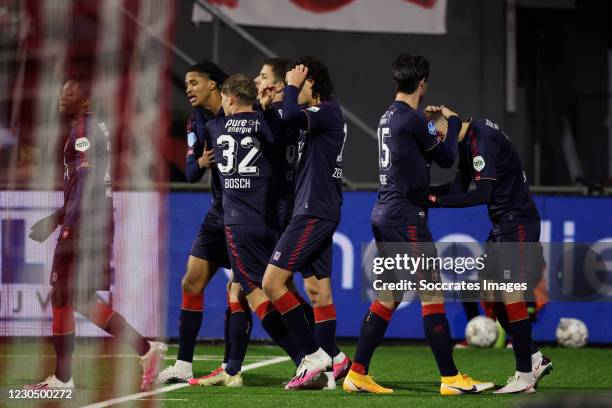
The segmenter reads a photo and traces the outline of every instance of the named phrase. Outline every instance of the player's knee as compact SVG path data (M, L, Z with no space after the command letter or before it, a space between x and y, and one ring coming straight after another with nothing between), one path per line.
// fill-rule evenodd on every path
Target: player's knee
M193 290L194 286L193 282L190 280L186 278L183 278L181 283L182 291L183 293L187 292L188 293L194 293L195 295L195 291Z
M278 298L277 294L280 293L283 285L277 280L273 279L270 275L266 273L262 282L262 288L267 297L274 299Z
M210 276L210 263L204 260L190 256L187 265L187 270L182 280L182 290L187 293L194 294L198 294L203 291Z
M228 285L228 290L230 302L235 303L244 303L246 302L246 298L243 293L240 284L236 283L229 282Z
M312 277L305 280L305 289L308 296L311 301L313 307L323 307L329 305L333 303L331 287L329 281L324 279L322 280L318 280Z
M203 288L202 280L192 274L186 274L182 280L182 289L183 293L196 294L202 293Z

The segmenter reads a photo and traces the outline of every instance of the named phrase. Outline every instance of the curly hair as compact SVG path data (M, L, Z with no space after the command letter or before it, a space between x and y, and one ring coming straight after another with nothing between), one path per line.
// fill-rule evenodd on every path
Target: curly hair
M332 95L334 90L334 86L331 80L328 69L321 61L313 57L302 57L295 61L293 67L302 64L308 68L308 78L314 81L312 92L314 97L319 97L321 101L329 99Z

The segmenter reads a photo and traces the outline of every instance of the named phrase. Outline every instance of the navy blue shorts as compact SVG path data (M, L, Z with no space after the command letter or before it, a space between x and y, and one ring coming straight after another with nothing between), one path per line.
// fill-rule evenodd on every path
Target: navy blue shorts
M495 224L488 237L486 249L487 257L484 278L500 281L523 282L528 284L528 291L535 287L542 277L544 266L543 250L539 242L540 234L540 220L525 223L521 223L516 221L511 223Z
M217 264L217 266L230 269L230 264L223 226L223 220L214 214L208 213L193 243L190 251L190 255Z
M301 271L303 278L314 276L318 279L331 277L333 236L339 222L300 215L293 217L285 230L282 234L269 260L270 264L292 272Z
M75 291L79 292L106 291L110 290L112 270L110 262L112 254L112 229L109 233L109 239L104 239L103 234L90 238L78 238L72 235L70 228L62 227L54 252L50 278L50 285L70 292Z
M273 228L263 225L229 225L225 227L225 237L229 251L229 257L233 273L233 277L232 281L240 284L245 295L247 295L256 288L262 288L262 281L270 256L279 237L279 233Z
M372 228L378 251L380 256L394 258L394 256L407 254L412 257L437 257L437 251L430 231L427 224L418 224L402 226L389 226L383 227L372 225ZM434 269L428 270L420 269L416 271L416 278L435 282L440 281L440 272ZM397 281L401 276L403 272L396 271L392 271L387 278L390 281Z

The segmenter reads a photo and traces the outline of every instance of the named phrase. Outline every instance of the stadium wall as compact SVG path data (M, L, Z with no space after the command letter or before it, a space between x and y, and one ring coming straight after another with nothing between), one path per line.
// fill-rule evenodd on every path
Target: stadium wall
M387 34L251 27L245 29L278 55L294 58L305 55L317 56L329 66L335 85L337 98L374 130L380 117L393 98L390 70L391 60L400 53L410 50L426 55L432 65L426 104L447 104L465 117L486 117L500 124L512 139L523 161L523 165L532 184L554 185L573 184L560 142L564 130L562 117L567 117L586 182L593 183L607 179L607 150L608 81L609 15L610 3L595 0L561 1L524 0L517 2L517 66L516 113L506 111L506 8L506 0L448 0L446 16L447 35ZM213 23L192 24L193 1L177 1L175 44L194 60L213 59ZM352 182L376 182L377 144L373 138L349 122L349 138L344 157L344 175ZM219 39L218 62L230 73L257 74L265 57L229 28L221 25L218 31ZM184 123L191 109L185 97L183 85L187 64L176 57L173 66L173 137L184 138ZM435 183L452 178L453 171L446 172L434 166L432 174ZM181 164L172 168L173 181L182 181L182 154L174 161ZM534 150L538 142L542 153L539 162L539 180L536 176Z
M334 237L334 255L332 281L338 317L337 335L345 337L356 337L365 312L370 302L362 292L362 285L367 282L361 275L361 244L373 240L369 219L376 196L375 192L345 192L341 223ZM604 216L612 205L612 198L588 198L549 196L534 197L542 216L542 241L588 243L599 241L611 242L604 257L609 260L612 255L612 219ZM169 194L168 291L168 337L178 336L178 318L181 296L181 282L189 250L203 216L210 205L210 193L174 192ZM583 320L590 330L590 340L595 343L612 343L612 298L601 302L561 303L551 302L542 310L534 327L534 337L541 341L554 341L555 331L560 317L574 317ZM485 206L451 210L437 209L431 211L429 223L434 239L438 241L448 239L452 233L452 241L471 241L482 242L486 239L490 229ZM204 320L200 334L203 338L223 338L223 313L226 306L225 287L227 281L225 276L216 276L206 290ZM423 334L419 304L411 303L396 312L387 333L388 338L423 339ZM448 303L447 309L454 338L461 338L466 323L461 303ZM266 338L265 334L256 321L252 338ZM218 275L223 275L224 271L219 271ZM608 283L612 277L607 276Z

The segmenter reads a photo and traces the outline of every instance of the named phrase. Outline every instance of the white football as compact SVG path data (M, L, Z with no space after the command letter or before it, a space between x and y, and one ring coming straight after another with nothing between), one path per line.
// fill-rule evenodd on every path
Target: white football
M498 332L497 323L491 318L484 316L477 316L469 321L465 330L465 338L471 346L484 348L493 346L497 340L498 336Z
M556 335L557 343L561 346L573 348L583 347L587 344L589 335L587 326L581 320L573 318L561 318L558 326L556 330Z

